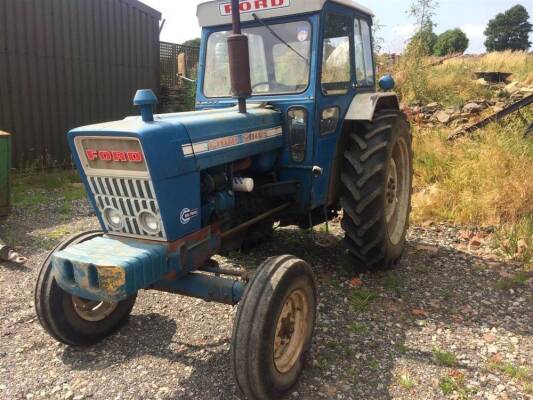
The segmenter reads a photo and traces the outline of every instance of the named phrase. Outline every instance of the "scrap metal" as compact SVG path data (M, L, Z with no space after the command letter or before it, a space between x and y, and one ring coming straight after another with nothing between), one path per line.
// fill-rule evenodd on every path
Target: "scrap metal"
M497 121L533 103L533 94L532 94L510 105L504 109L490 116L485 118L478 122L469 126L462 128L451 135L448 140L452 141L469 133L474 132L482 128L495 121Z

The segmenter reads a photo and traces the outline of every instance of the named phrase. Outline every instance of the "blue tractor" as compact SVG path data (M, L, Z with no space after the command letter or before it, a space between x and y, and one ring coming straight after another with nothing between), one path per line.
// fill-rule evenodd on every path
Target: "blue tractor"
M272 233L274 223L309 229L342 213L345 253L355 270L389 269L398 261L404 248L410 208L412 177L411 131L392 88L394 83L389 76L380 81L381 91L376 92L375 66L372 45L372 12L350 0L218 0L198 5L198 19L203 28L195 112L158 115L152 113L157 100L152 91L140 90L133 99L141 114L124 120L79 128L67 133L71 151L102 230L80 234L58 245L42 265L35 291L36 312L43 327L54 338L69 345L91 345L110 335L127 320L139 290L159 290L239 306L233 330L231 357L233 372L242 395L250 399L278 399L296 383L312 340L316 314L317 294L312 270L306 262L289 255L270 257L254 272L221 269L211 256L258 244Z

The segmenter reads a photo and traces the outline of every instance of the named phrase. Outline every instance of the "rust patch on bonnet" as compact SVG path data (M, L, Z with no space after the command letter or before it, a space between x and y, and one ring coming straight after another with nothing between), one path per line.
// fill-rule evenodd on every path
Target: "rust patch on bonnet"
M98 266L98 273L100 288L110 294L118 292L121 287L125 286L126 282L126 274L124 269L119 267L111 266Z

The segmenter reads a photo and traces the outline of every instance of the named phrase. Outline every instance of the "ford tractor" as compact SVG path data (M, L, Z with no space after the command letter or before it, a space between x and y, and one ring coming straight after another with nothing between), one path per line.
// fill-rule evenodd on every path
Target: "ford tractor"
M232 337L231 364L237 385L244 399L279 399L296 383L311 345L318 297L311 265L291 255L277 255L267 259L254 271L223 268L212 257L257 245L272 233L274 224L310 229L342 214L345 254L355 271L387 269L398 263L405 245L412 188L412 157L410 128L392 88L395 84L389 75L380 80L377 92L372 41L372 11L349 0L221 0L199 4L197 13L202 32L195 112L154 115L157 98L151 90L139 90L133 101L141 114L117 121L74 129L68 133L68 142L89 198L102 228L69 238L52 251L41 267L35 291L36 312L43 327L54 339L71 346L85 346L99 342L124 324L132 310L139 290L155 290L238 306Z

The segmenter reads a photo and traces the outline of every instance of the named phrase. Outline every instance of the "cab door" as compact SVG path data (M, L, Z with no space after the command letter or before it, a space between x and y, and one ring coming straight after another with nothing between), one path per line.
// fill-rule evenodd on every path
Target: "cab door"
M322 174L313 180L311 201L313 209L320 206L326 205L333 160L345 115L356 93L356 83L354 63L354 10L334 3L328 3L322 13L321 41L319 45L319 59L321 63L318 75L316 102L314 138L314 165L322 169Z

